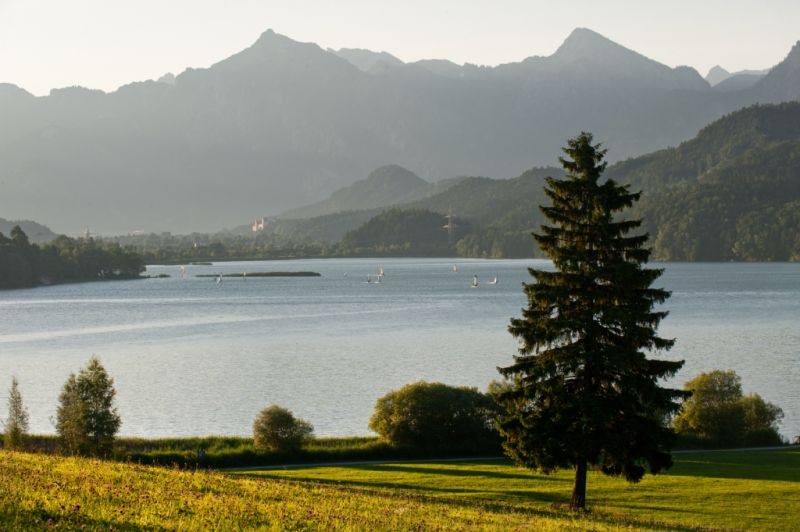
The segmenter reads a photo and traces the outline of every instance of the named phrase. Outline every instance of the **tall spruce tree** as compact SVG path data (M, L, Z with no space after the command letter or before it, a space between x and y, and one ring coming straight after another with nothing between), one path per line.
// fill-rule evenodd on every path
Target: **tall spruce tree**
M663 270L643 268L649 257L646 234L628 236L642 221L618 219L614 215L631 206L640 196L610 180L602 180L604 152L589 133L582 132L563 149L568 158L559 158L568 175L563 179L547 178L545 191L553 204L540 208L551 225L544 225L534 239L554 263L555 271L529 269L535 282L523 286L529 302L521 318L512 318L508 329L522 344L512 366L498 369L512 385L498 397L505 410L499 424L507 453L520 465L547 473L569 466L576 470L570 507L585 510L587 466L598 466L604 474L622 476L633 483L643 478L646 464L653 474L673 465L669 451L673 436L667 418L678 410L686 392L661 387L658 381L676 373L684 363L646 358L646 351L670 349L674 341L657 337L656 328L667 313L652 310L670 295L667 291L650 287Z

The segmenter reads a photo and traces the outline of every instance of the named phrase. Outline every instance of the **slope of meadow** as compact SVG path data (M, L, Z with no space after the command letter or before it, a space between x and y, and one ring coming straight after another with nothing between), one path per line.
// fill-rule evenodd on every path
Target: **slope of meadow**
M593 474L589 482L590 513L576 515L566 510L570 486L569 471L549 477L532 474L503 462L385 464L248 472L240 475L159 468L100 461L0 451L0 529L16 530L48 527L127 530L136 529L346 529L350 530L453 529L617 530L622 529L735 529L792 530L800 507L800 450L741 453L695 453L680 455L672 474L648 479L636 486Z

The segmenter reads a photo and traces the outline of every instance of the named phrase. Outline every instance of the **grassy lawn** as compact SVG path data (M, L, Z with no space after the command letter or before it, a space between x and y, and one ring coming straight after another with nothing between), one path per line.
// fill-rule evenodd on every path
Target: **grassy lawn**
M571 485L569 472L547 477L534 475L502 462L392 464L312 468L232 474L139 466L120 463L0 451L0 530L24 530L48 527L129 530L143 529L386 530L459 529L508 530L732 529L796 529L800 498L800 451L794 450L739 453L697 453L681 455L671 475L649 478L636 486L593 474L588 488L592 511L585 515L570 513L565 507Z
M716 528L747 530L797 530L800 525L800 449L775 451L725 452L695 452L675 455L676 463L667 475L649 476L636 486L598 473L590 473L587 495L591 511L589 523L615 522L640 527L662 524L669 528ZM363 489L388 490L398 493L412 493L467 504L503 503L517 511L549 512L568 504L572 479L570 470L549 476L534 474L505 462L487 461L475 463L437 463L362 465L248 472L241 474L278 479L293 479L307 485L314 483Z

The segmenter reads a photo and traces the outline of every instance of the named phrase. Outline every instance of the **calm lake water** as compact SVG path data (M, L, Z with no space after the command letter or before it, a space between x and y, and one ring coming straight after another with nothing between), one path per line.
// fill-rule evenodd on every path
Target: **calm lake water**
M369 434L368 423L376 399L390 390L421 379L485 388L497 375L496 366L509 364L518 344L506 331L509 318L517 315L526 303L519 284L529 279L525 267L550 263L530 260L346 259L230 263L187 267L188 278L181 278L178 266L150 266L148 274L170 273L172 278L68 285L0 292L0 396L4 396L12 374L17 374L35 433L52 433L58 393L69 373L80 368L95 353L115 378L124 436L250 435L252 420L260 409L272 403L282 404L313 423L318 436ZM676 347L662 356L687 362L673 384L681 385L698 372L714 369L735 369L743 379L745 393L756 392L785 409L782 433L793 438L800 434L800 264L667 264L665 275L656 283L674 293L664 306L671 313L661 326L662 336L678 338ZM220 283L196 274L308 269L323 274L317 278L229 278ZM376 275L381 267L386 274L381 284L367 284L367 274ZM470 289L472 274L478 274L479 287ZM495 275L500 280L495 286L485 283Z

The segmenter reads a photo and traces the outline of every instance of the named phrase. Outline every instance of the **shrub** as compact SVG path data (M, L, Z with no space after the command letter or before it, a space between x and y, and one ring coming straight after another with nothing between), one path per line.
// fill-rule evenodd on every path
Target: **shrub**
M299 450L302 446L313 434L313 426L307 421L296 418L288 409L275 405L262 410L256 418L253 425L254 444L256 449L281 452L293 452Z
M368 427L393 444L425 447L469 449L477 451L497 447L499 439L493 423L498 410L493 400L475 388L450 386L440 383L430 383L423 381L407 385L398 390L389 392L378 400Z
M71 374L62 389L59 399L56 427L63 449L70 454L105 456L110 454L115 436L119 428L121 421L114 403L116 392L113 386L113 381L97 358L92 357L86 367L76 375Z
M776 426L784 414L780 408L763 400L758 394L743 396L740 377L733 371L716 370L706 373L702 373L686 383L685 389L692 391L692 396L685 402L682 410L673 422L674 429L681 435L692 435L711 445L724 446L746 445L750 446L767 445L778 445L783 443Z

